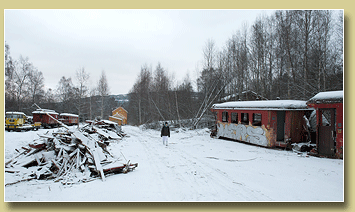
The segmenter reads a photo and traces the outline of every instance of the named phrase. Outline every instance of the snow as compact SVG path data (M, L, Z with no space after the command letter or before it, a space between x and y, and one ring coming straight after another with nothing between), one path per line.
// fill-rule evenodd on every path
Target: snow
M327 101L331 102L334 101L338 101L342 102L343 100L343 90L339 91L335 91L321 92L316 95L309 100L310 102L323 101Z
M47 113L51 114L55 114L59 115L60 114L54 111L55 110L45 109L36 109L38 110L31 112L34 114L47 114Z
M256 110L258 109L263 110L267 110L288 109L307 109L307 106L306 101L296 100L264 100L262 101L235 101L222 103L218 104L214 104L212 108L215 109L235 109L235 108L247 110Z
M22 112L6 112L6 115L26 115Z
M75 114L65 113L61 113L60 116L68 116L75 117L79 117L79 116Z
M344 201L344 171L343 160L313 157L279 149L270 149L222 139L210 138L208 129L172 131L169 140L169 146L163 146L159 130L143 130L137 127L129 126L122 126L123 131L128 135L119 141L111 142L108 148L109 152L117 156L121 155L133 163L138 163L138 167L133 171L126 174L107 175L105 182L99 178L90 182L70 185L63 185L52 180L33 180L5 186L5 201L9 202L20 201L74 201L120 202L137 201L141 202L182 201L202 202L207 201L230 202L297 201ZM26 145L38 137L37 133L41 134L51 130L40 129L39 131L21 132L5 132L5 162L16 155L15 149ZM5 184L13 180L15 174L5 173Z

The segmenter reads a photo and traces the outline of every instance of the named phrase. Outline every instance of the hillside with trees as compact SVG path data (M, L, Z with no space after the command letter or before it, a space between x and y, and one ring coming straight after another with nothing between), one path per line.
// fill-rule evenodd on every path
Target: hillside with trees
M202 52L203 58L203 64L196 82L192 82L187 76L181 85L174 86L174 79L169 77L165 70L159 63L154 71L146 65L142 66L140 74L131 90L130 113L131 123L140 124L161 120L169 120L192 119L191 123L195 126L202 117L211 117L209 110L212 104L220 101L224 96L241 94L246 91L252 91L266 99L290 99L307 100L319 92L343 89L343 11L321 10L280 10L269 16L260 16L250 27L245 23L241 29L237 29L226 42L224 47L218 48L212 38L207 41Z
M89 89L88 83L89 75L83 67L77 70L75 79L65 76L59 79L57 88L45 90L43 73L32 64L28 57L21 57L16 60L11 57L9 44L5 43L5 111L22 111L29 115L34 110L31 106L35 103L57 111L79 114L82 120L98 117L107 118L113 109L119 106L124 106L129 113L128 120L130 124L137 125L165 120L176 120L176 124L182 124L181 120L187 120L195 127L205 119L213 118L209 111L212 104L221 101L225 97L230 95L239 96L244 92L251 91L265 99L288 99L307 100L319 92L343 89L343 24L343 10L278 10L270 15L261 15L250 25L246 23L232 34L223 47L217 47L213 39L207 40L202 51L202 62L196 78L192 80L187 74L181 82L177 82L173 74L168 72L169 67L163 67L160 62L154 66L143 64L139 73L128 95L128 100L120 103L111 95L104 70L94 88Z

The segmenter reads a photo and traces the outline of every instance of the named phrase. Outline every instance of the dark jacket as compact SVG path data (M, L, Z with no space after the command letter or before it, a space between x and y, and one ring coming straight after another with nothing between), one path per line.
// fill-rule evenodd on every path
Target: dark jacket
M162 136L166 136L170 137L170 131L169 126L166 126L164 125L161 131L161 138Z

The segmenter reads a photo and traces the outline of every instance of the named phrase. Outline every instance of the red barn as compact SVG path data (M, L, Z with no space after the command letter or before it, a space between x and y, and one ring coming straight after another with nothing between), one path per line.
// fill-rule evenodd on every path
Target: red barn
M343 121L343 91L330 91L328 92L321 92L316 95L307 102L307 105L311 108L315 108L316 110L317 123L316 128L316 136L317 154L325 156L339 158L343 158L343 128L344 130Z
M41 109L37 109L37 110L32 112L33 116L33 121L35 125L39 125L45 128L47 128L58 127L59 125L57 121L58 119L59 114L54 111L55 110ZM47 115L47 113L50 115L50 116ZM53 118L50 117L51 115ZM57 120L54 120L55 119Z
M306 113L313 110L307 108L306 101L290 100L272 100L268 101L239 101L222 103L213 105L212 110L216 115L217 137L227 138L267 147L287 147L292 143L298 143L305 142L309 139L308 137L306 123L304 117Z

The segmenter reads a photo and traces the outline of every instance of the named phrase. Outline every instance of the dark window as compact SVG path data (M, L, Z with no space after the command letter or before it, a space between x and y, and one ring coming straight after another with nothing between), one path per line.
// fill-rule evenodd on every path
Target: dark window
M222 112L222 122L228 122L228 112Z
M247 113L241 113L241 123L245 125L248 125L249 123L249 114Z
M231 113L231 122L234 123L238 123L238 113Z
M261 126L262 117L260 113L253 113L253 126Z
M322 117L322 126L331 126L331 121L330 123L331 117L331 110L323 110L321 111Z

